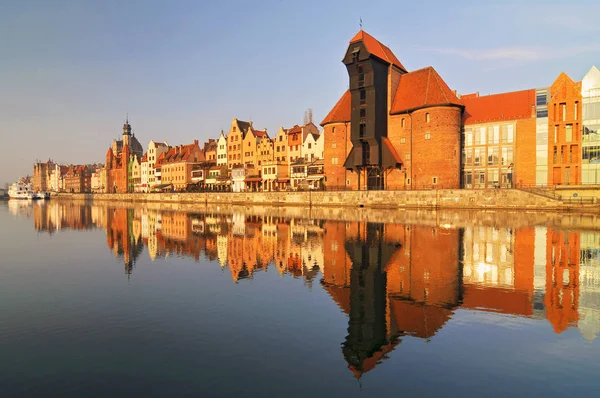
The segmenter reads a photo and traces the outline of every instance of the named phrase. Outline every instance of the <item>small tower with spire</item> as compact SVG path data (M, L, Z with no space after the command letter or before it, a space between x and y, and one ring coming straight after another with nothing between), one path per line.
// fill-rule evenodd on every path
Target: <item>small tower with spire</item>
M123 126L123 146L128 145L129 147L130 143L131 131L132 131L131 127L128 121L128 114L127 114L125 123Z

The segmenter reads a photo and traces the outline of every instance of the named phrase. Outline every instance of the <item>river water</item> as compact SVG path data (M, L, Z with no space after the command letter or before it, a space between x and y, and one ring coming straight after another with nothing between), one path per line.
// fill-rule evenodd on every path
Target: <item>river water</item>
M600 396L600 235L596 218L526 213L389 212L363 209L330 211L233 207L213 207L190 211L182 208L124 204L88 204L64 201L35 202L0 202L0 397L172 397L250 397L545 396Z

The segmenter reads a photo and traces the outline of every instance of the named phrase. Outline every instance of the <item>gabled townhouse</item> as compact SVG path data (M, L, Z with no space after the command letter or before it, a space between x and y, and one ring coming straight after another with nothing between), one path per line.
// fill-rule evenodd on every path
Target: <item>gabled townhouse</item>
M141 181L141 164L140 160L137 155L133 154L130 158L131 169L130 178L129 184L130 188L129 192L143 192L143 189Z
M273 152L273 160L278 162L282 162L289 163L288 150L288 130L280 127L274 139L273 144L274 145Z
M322 159L323 155L323 146L322 148L323 140L320 135L313 133L308 133L303 143L302 153L305 161L311 162L317 159Z
M258 166L258 149L260 140L265 137L268 139L268 136L266 130L255 130L251 125L247 131L243 139L242 144L242 164Z
M214 139L209 139L204 145L203 149L205 156L207 162L211 162L215 164L217 164L217 141Z
M303 150L303 146L304 142L309 134L319 135L319 130L315 124L311 122L301 126L296 125L289 129L287 133L288 137L288 149L289 161L290 163L296 161L299 157L304 157Z
M155 177L155 164L160 156L162 154L167 152L170 148L167 142L156 142L151 140L148 145L147 154L148 166L147 164L148 172L148 187L151 188L156 185L160 184L160 178Z
M257 146L257 166L261 167L260 166L266 162L269 162L273 160L273 155L274 141L269 138L268 134L264 134L260 139Z
M225 165L225 167L228 163L227 150L227 139L222 130L219 137L217 141L217 159L216 164L219 166Z
M227 167L231 170L234 165L244 164L243 151L242 147L243 141L247 132L252 126L251 122L242 121L234 118L231 124L229 133L227 136Z
M148 151L147 153L146 151L140 160L140 169L141 177L140 175L141 192L149 192L149 180L148 155Z

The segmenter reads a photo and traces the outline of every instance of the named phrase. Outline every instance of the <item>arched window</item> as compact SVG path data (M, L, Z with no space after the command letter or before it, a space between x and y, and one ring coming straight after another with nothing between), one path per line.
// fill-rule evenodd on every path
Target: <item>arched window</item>
M402 118L401 121L401 127L404 128L405 128L405 118Z
M426 113L426 122L429 123L430 121L430 113Z

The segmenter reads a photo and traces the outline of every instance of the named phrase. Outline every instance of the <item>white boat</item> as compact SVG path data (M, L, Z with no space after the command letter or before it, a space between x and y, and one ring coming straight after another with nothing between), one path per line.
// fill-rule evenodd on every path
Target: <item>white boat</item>
M34 198L32 199L39 199L43 200L51 198L50 197L50 193L48 192L38 192L34 193Z
M31 200L38 199L36 194L33 190L33 186L31 183L17 182L9 186L8 194L11 199L18 199Z

